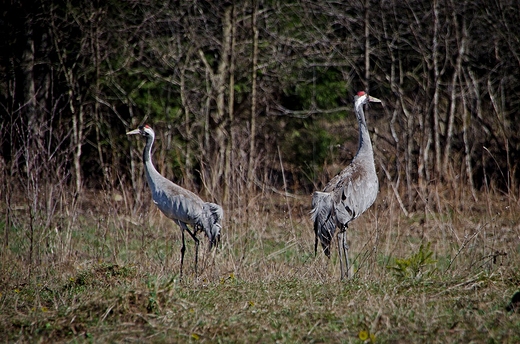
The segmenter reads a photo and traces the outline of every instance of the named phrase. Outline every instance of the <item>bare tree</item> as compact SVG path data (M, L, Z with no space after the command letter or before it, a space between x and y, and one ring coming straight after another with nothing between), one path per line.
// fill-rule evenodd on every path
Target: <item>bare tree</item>
M253 0L252 19L251 27L252 29L252 52L251 75L252 80L251 89L252 89L251 96L250 130L250 136L248 174L248 189L252 190L255 168L255 159L256 141L255 139L257 127L256 123L257 109L257 80L258 58L258 41L259 33L257 25L258 5L257 1Z

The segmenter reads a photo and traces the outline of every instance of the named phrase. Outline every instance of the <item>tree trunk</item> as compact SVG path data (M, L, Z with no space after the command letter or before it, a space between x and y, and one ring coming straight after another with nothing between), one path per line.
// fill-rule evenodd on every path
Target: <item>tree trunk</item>
M369 11L370 5L369 0L365 0L365 4L364 13L365 14L364 18L365 52L365 91L370 94L369 86L370 74L370 35L369 31L370 25Z
M440 74L439 65L439 45L438 41L439 29L439 15L438 0L434 0L433 5L433 35L432 52L433 58L434 80L433 111L432 109L433 123L433 129L435 153L435 171L438 179L442 175L441 164L441 149L440 134L439 111Z
M74 93L72 89L73 86L71 84L69 91L69 104L72 115L73 126L72 124L73 136L72 134L74 149L73 158L73 162L75 178L76 189L75 190L75 197L81 194L82 182L81 164L80 162L81 160L83 137L84 120L83 113L83 106L80 104L77 112L74 104L75 98Z
M460 79L462 62L464 58L466 49L466 25L464 17L462 19L462 34L459 36L458 24L457 23L456 13L453 11L453 23L457 37L457 41L459 45L459 49L454 73L453 74L451 85L450 108L448 121L448 125L446 133L446 141L445 145L443 166L442 170L445 172L448 171L448 167L451 151L451 144L453 133L453 129L456 110L457 92L456 94L457 87L457 83Z
M38 117L36 113L36 97L34 76L35 54L35 49L33 35L33 30L32 15L27 15L25 25L26 34L25 39L26 39L25 46L22 56L22 61L21 65L23 76L23 104L22 102L23 113L25 113L31 140L37 139L39 128Z
M234 174L231 170L234 166L235 136L234 123L235 122L234 115L234 92L235 82L234 78L235 66L235 61L236 27L236 14L235 7L233 4L231 7L230 19L231 29L229 33L230 37L229 66L229 78L228 82L229 86L228 107L228 113L227 130L229 137L227 142L225 164L224 179L225 177L224 186L223 197L222 201L226 204L231 201L230 198L230 189L232 190L236 188Z
M100 35L99 28L99 11L91 20L91 31L92 47L94 51L93 57L94 57L95 76L94 91L93 90L94 96L97 100L101 92L100 78L101 50L99 39ZM94 101L94 110L96 142L98 154L99 164L104 182L112 186L114 185L110 179L107 169L109 167L105 165L102 146L101 130L102 120L100 114L100 101ZM91 8L94 13L95 11L91 2Z
M461 96L463 108L463 134L465 166L466 174L468 182L474 201L477 202L478 200L473 180L473 172L471 158L471 146L470 148L468 133L469 129L470 117L471 115L468 109L464 87L462 87L462 92Z
M185 153L185 166L184 170L185 172L186 186L191 187L193 186L193 179L191 157L191 147L192 133L190 123L190 108L188 102L185 80L186 67L188 64L191 52L190 50L186 55L185 64L181 67L180 84L180 91L181 103L184 110L184 137L186 142Z
M256 122L257 100L257 76L258 54L258 40L259 34L257 25L258 5L256 0L253 3L252 26L253 43L252 60L252 66L251 73L252 71L251 98L250 130L250 144L249 151L250 149L248 172L248 189L252 189L254 184L253 180L255 173L255 148L256 142L255 138L256 134Z

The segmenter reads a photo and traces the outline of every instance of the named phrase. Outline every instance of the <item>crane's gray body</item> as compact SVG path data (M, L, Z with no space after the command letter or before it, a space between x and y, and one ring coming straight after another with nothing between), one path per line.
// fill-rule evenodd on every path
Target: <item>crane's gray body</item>
M209 202L205 202L198 196L192 192L183 188L160 175L155 169L151 161L145 163L146 176L152 195L153 201L163 214L174 221L182 227L189 224L197 230L204 230L210 241L211 245L215 244L220 232L220 221L223 216L223 210L219 205Z
M340 260L341 272L341 277L348 276L348 248L346 244L346 232L349 222L360 216L364 212L374 203L378 193L378 180L375 168L373 150L363 111L363 104L369 101L381 102L376 98L364 95L355 97L355 110L359 124L359 147L356 155L349 166L344 169L327 184L322 192L314 192L312 200L312 219L316 236L315 251L319 240L326 255L330 258L330 245L337 228L339 228L343 247L343 252L346 265L346 271L343 270L343 265ZM338 248L341 260L342 249L340 245L340 238L338 238Z
M210 242L210 249L217 244L220 238L221 222L223 215L222 207L214 203L208 202L204 202L199 196L192 192L183 188L162 176L155 168L151 159L151 149L154 141L155 135L154 131L148 126L142 126L126 134L128 135L139 134L146 138L146 144L143 153L143 158L147 181L151 191L153 201L165 216L171 219L181 227L183 245L181 251L181 276L185 249L184 231L187 231L194 240L196 244L195 270L197 266L198 246L199 241L196 237L197 231L204 231ZM187 225L192 226L193 230L191 232Z

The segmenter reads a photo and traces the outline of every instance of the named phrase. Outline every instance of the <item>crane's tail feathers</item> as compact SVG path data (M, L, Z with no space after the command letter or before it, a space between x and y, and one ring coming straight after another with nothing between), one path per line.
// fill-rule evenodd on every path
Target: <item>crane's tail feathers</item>
M330 258L330 245L335 232L336 224L334 220L334 202L330 193L322 192L314 192L312 200L312 205L311 218L314 223L314 229L316 237L320 241L326 256ZM315 246L315 252L316 250L316 244Z
M206 202L204 205L204 212L206 220L205 227L205 231L210 241L210 249L216 245L220 242L220 234L222 227L221 223L223 216L223 211L222 207L214 203Z

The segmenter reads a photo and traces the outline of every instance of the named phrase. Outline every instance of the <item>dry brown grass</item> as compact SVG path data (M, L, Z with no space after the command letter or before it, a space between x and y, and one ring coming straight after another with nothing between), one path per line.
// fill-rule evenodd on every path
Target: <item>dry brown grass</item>
M349 232L350 255L355 271L355 277L346 283L340 283L336 249L330 262L320 253L314 258L314 235L309 217L310 196L287 198L271 193L258 194L246 208L227 209L221 245L215 253L202 250L201 271L198 277L193 276L193 246L190 242L185 263L187 275L181 282L178 278L180 255L180 230L145 200L139 208L122 193L122 201L113 201L113 194L95 194L87 203L55 213L50 226L43 226L45 215L33 223L35 243L32 262L28 262L27 206L15 208L9 231L9 246L2 249L0 275L0 334L7 342L105 342L140 341L163 342L195 341L222 342L360 342L366 332L369 342L519 342L520 315L505 311L505 306L520 284L520 233L518 200L508 195L491 192L480 194L478 203L461 191L454 202L447 190L433 189L416 203L416 210L407 217L401 212L391 189L383 187L375 205L351 225ZM416 268L395 269L398 261L416 264ZM420 262L421 244L424 252L432 252L430 258Z

